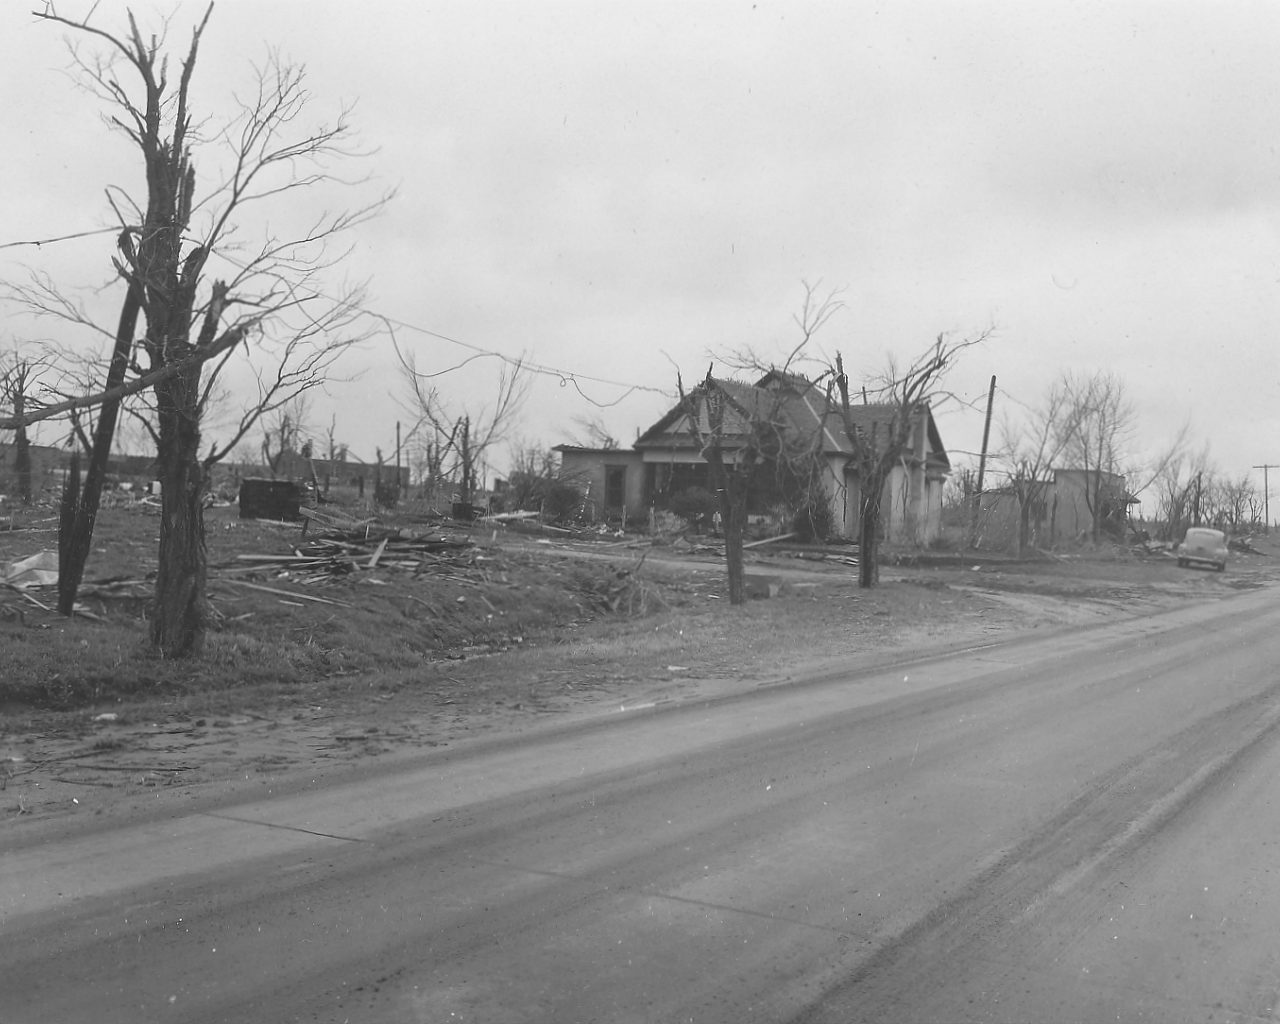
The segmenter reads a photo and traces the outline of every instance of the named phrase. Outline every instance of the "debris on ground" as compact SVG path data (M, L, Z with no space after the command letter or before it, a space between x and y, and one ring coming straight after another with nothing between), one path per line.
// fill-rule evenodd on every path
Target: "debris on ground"
M35 520L29 520L23 523L18 523L15 509L10 514L8 522L0 522L0 531L9 532L27 531L32 532L51 532L51 529L43 529L49 524L56 524L52 529L56 530L57 517L52 517Z
M381 521L376 517L356 518L341 512L331 506L329 510L324 511L301 505L299 512L303 520L302 537L306 537L309 528L312 523L321 528L351 532L363 529L367 531Z
M305 584L325 583L373 569L396 570L416 575L427 573L466 581L469 570L474 570L484 559L471 539L441 536L404 537L399 531L370 523L361 528L342 531L332 530L317 536L286 554L241 554L232 562L210 567L211 574L223 578L244 575L290 576Z
M791 539L795 537L796 533L785 533L776 536L766 537L766 538L745 543L742 546L744 550Z
M43 550L32 555L9 562L0 563L0 582L16 588L22 588L29 586L56 585L58 581L59 563L58 552L51 550Z
M1231 537L1228 542L1228 546L1231 550L1258 555L1265 555L1266 553L1253 546L1251 542L1253 537Z

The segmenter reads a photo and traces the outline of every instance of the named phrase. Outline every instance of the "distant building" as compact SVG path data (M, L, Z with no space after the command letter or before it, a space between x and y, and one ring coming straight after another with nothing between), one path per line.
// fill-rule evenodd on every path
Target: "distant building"
M32 444L28 447L31 463L33 497L44 492L59 494L70 468L72 449ZM155 456L111 455L107 465L107 476L110 483L133 483L144 485L155 479ZM11 440L0 444L0 494L13 495L17 490L16 446ZM81 453L82 473L87 461L87 455Z
M1094 503L1098 507L1100 533L1121 538L1125 532L1130 507L1139 503L1139 499L1128 491L1126 477L1122 474L1072 468L1054 469L1051 478L1045 483L1041 497L1032 503L1029 518L1032 545L1047 546L1092 535ZM1018 500L1011 487L1006 486L984 491L981 500L981 545L990 548L1017 547L1020 509Z
M366 463L344 448L339 450L335 459L309 458L296 451L286 451L282 453L274 470L270 466L245 464L238 467L241 476L301 481L310 481L314 478L322 494L331 486L356 488L362 495L367 490L371 497L375 483L380 482L385 486L394 486L397 479L397 467L393 464ZM407 465L399 468L400 493L407 494L410 486L411 471Z

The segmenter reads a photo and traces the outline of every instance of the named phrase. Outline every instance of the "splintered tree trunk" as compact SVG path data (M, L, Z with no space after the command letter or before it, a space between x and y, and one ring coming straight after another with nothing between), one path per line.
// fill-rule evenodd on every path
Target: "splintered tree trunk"
M68 576L68 562L71 538L74 526L80 491L80 457L78 451L72 451L70 459L70 464L61 496L59 523L59 590L60 596L64 588L64 581Z
M1022 504L1020 511L1018 545L1018 554L1020 558L1025 557L1029 546L1030 536L1030 519L1031 503L1030 499Z
M730 604L735 605L745 604L744 540L746 521L746 500L745 489L728 486L721 491L721 511L724 528L727 574ZM744 491L739 495L738 490Z
M203 645L208 615L206 592L206 543L203 516L203 500L207 480L206 471L199 459L200 435L197 405L200 371L194 370L190 376L173 378L156 387L160 431L158 467L162 509L159 544L159 566L151 624L151 644L165 658L181 658L198 652Z
M461 479L459 491L459 498L462 504L470 505L474 488L474 456L471 444L469 417L464 417L460 422L461 426L458 446L459 458L461 465Z
M24 505L30 505L32 498L32 478L29 440L25 427L20 425L15 431L15 469L19 494ZM25 411L25 395L20 390L14 397L13 405L15 418L21 418Z
M878 550L879 505L877 501L873 510L871 503L864 505L859 532L859 588L870 588L879 584L878 568L879 556Z
M737 605L745 603L744 555L743 547L747 513L748 475L738 466L732 471L726 470L721 447L714 441L705 455L712 487L719 500L725 541L725 552L730 604Z
M872 477L868 482L869 486L863 492L859 528L859 588L874 588L879 582L879 548L881 505L885 482L884 478Z
M74 521L68 534L61 543L63 568L59 580L59 613L65 616L71 616L90 550L121 402L116 399L101 403L83 488L77 496ZM109 390L121 384L125 378L141 304L140 291L132 285L126 293L105 386Z
M29 441L25 429L20 427L16 432L15 443L15 468L19 493L23 505L30 506L32 499L32 472Z

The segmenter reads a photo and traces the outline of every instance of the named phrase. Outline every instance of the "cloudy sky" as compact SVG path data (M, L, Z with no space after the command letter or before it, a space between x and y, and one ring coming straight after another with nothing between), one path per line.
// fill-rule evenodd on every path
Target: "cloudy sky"
M840 289L845 306L817 339L823 352L841 351L856 377L921 352L940 331L962 338L995 326L993 339L968 352L948 382L959 398L940 417L944 441L957 453L979 449L987 383L998 376L997 419L1038 398L1059 371L1110 370L1122 378L1138 414L1134 456L1160 448L1186 423L1231 476L1280 457L1280 354L1274 339L1280 304L1280 6L1272 3L551 3L219 2L202 45L195 103L219 112L269 45L307 66L317 119L354 100L362 140L377 151L362 167L399 194L383 216L359 231L345 273L370 280L370 308L412 327L397 332L425 370L446 370L474 353L439 336L562 371L537 378L519 433L549 445L583 433L574 419L597 416L624 442L666 410L678 366L688 378L703 374L710 357L748 346L771 357L794 344L803 279ZM109 226L103 186L136 183L139 172L123 142L103 128L96 105L67 78L63 32L7 2L0 11L1 244ZM312 414L365 456L393 447L401 386L385 339L358 352ZM109 280L110 235L44 246L0 248L0 274L15 277L35 267L71 284L99 287ZM488 402L498 365L482 358L437 383L458 410ZM179 48L201 3L164 8L136 4L144 25L176 10L170 37ZM10 317L0 323L0 342L53 332ZM119 29L124 5L104 0L95 23ZM60 12L79 15L91 5L63 0Z

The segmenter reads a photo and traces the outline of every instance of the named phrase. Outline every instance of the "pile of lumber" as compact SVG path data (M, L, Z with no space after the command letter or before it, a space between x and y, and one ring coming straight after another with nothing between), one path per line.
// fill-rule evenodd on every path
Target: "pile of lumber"
M371 527L362 530L328 532L297 546L287 554L241 554L231 563L218 566L215 574L223 578L245 575L287 576L303 584L320 584L375 569L405 571L416 575L426 573L452 579L467 580L479 557L471 540L440 536L404 537L397 531Z

